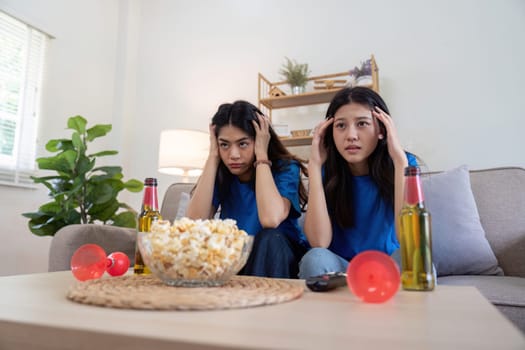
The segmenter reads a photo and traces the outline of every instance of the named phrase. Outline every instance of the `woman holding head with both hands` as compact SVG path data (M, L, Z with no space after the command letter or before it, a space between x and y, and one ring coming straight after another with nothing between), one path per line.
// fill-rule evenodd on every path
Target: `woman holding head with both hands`
M314 131L310 157L308 165L309 183L308 206L305 218L304 232L312 248L301 260L299 278L305 278L331 272L345 272L349 261L359 253L366 250L378 250L390 255L399 249L399 238L396 234L396 217L402 208L404 192L404 168L409 165L417 165L415 156L404 151L398 139L395 127L386 105L382 98L373 90L363 87L341 89L333 98L328 108L325 120L317 125Z
M193 192L186 215L193 219L205 219L213 217L220 205L220 217L235 219L239 228L255 236L252 251L241 274L260 276L286 278L297 278L299 262L306 250L306 242L297 221L306 200L306 191L301 181L301 172L305 172L305 166L285 148L272 128L268 119L253 105L244 101L237 101L233 103L222 104L212 119L210 127L210 152L202 173Z

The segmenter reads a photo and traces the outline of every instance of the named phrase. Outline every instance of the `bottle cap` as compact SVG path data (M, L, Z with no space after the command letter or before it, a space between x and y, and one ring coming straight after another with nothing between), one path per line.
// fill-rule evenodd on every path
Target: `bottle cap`
M407 176L413 176L420 175L421 171L419 167L420 166L408 166L406 167L405 168L404 175Z
M146 178L144 182L144 185L149 186L157 186L157 179L155 178Z

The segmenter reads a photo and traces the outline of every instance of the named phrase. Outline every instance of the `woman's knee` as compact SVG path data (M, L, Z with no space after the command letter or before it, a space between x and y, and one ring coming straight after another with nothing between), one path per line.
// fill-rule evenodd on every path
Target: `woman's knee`
M262 247L287 245L287 239L284 234L280 231L276 229L263 229L255 235L254 242L254 246L264 246Z
M324 260L331 257L330 256L334 254L328 249L327 248L323 248L315 247L316 248L311 248L303 257L303 261L306 263L319 261L320 260Z
M328 272L334 272L345 271L347 263L346 261L326 248L312 248L302 258L299 265L299 277L304 279L305 278L322 274Z
M298 274L298 262L304 252L304 248L299 247L288 239L286 234L276 229L264 229L256 234L253 246L252 251L245 267L241 273L243 274L259 276L285 278L297 278Z

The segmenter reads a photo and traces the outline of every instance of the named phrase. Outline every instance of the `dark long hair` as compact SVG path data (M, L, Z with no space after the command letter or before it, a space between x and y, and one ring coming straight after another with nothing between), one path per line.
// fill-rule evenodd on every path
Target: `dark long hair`
M332 127L326 129L324 142L327 152L327 159L325 163L324 188L329 212L334 216L337 223L342 228L355 226L355 209L356 203L353 203L353 194L352 175L346 161L340 154L335 146ZM394 165L387 148L387 133L384 124L378 120L380 130L384 137L378 141L376 148L368 158L369 176L378 187L381 197L394 208ZM343 88L336 94L329 105L326 115L326 119L334 118L335 114L340 107L353 103L364 105L372 109L377 106L389 115L389 110L383 99L374 90L364 87Z
M259 109L250 103L245 101L240 100L233 103L221 104L212 119L212 123L215 127L215 135L217 138L221 128L228 125L234 126L242 130L255 140L256 132L252 124L252 121L259 123L256 113L263 114ZM307 171L301 159L291 154L284 146L271 126L269 127L270 139L268 149L268 157L272 164L272 171L281 171L293 161L297 161L300 167L300 173L307 175ZM221 159L218 170L216 179L221 200L227 196L233 176ZM300 179L299 184L299 197L301 209L303 212L307 201L307 193L302 181ZM250 182L254 185L255 177L255 171L254 171Z

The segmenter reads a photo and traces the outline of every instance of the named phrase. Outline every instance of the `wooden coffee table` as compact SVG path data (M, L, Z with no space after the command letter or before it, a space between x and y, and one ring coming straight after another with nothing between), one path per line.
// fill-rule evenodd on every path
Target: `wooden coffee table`
M75 281L69 271L60 272L0 277L0 349L75 349L80 347L98 349L257 349L314 349L319 350L340 348L355 349L499 349L525 349L525 336L473 287L457 286L437 286L434 292L413 292L401 291L386 304L365 304L355 297L345 288L323 293L306 292L300 299L276 305L221 311L147 311L112 309L74 303L65 298L66 289Z

